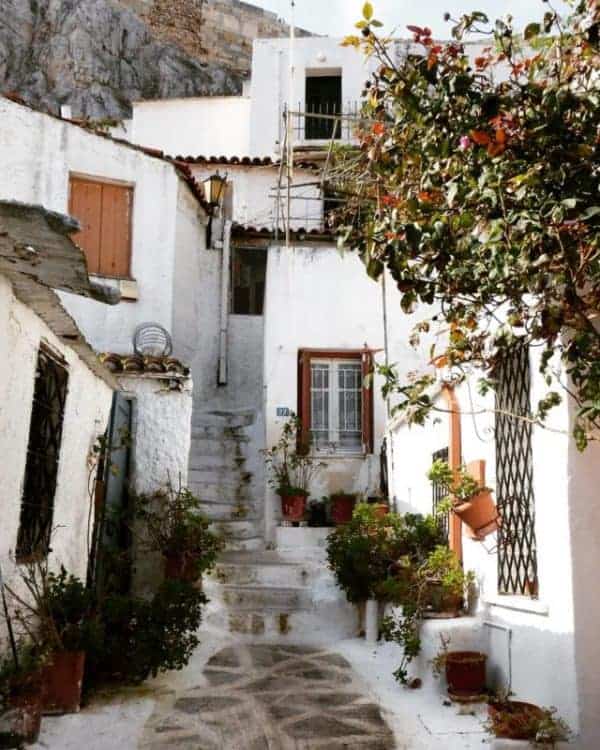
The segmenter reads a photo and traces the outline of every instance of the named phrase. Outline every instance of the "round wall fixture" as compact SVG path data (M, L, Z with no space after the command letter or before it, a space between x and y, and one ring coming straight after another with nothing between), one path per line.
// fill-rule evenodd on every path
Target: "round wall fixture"
M155 357L167 357L171 355L173 349L171 336L167 330L158 323L148 322L140 325L136 328L133 339L133 344L135 353L144 357L148 356Z
M327 58L326 54L324 52L320 52L317 56L317 61L321 63L322 63L326 62Z

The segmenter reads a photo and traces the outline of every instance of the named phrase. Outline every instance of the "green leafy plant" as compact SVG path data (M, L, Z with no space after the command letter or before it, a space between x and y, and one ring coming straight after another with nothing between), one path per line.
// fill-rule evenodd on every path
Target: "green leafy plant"
M7 706L10 697L23 691L34 690L40 687L41 679L40 673L49 656L30 641L23 638L17 645L16 654L5 654L0 660L0 701L3 707Z
M262 451L269 475L269 484L279 495L302 495L308 497L310 484L325 464L316 460L310 452L310 446L301 444L301 421L293 413L284 425L279 440L272 448Z
M390 513L382 517L374 505L359 503L355 508L350 522L336 528L328 537L327 546L328 563L335 576L338 585L344 590L349 601L356 603L372 598L385 599L388 595L386 584L393 569L404 558L411 560L421 560L444 538L434 519L413 514L401 515Z
M197 569L198 575L211 570L214 566L218 555L224 547L224 538L210 529L210 521L201 511L201 500L185 487L174 488L170 483L165 489L137 498L135 506L135 517L143 523L150 547L166 557L179 556L192 558Z
M149 677L173 669L182 669L188 662L199 642L197 632L201 622L202 608L207 601L205 595L190 584L177 581L166 581L160 587L156 594L149 600L127 595L112 593L107 596L99 613L103 635L96 647L88 652L86 672L86 685L88 689L110 682L141 683Z
M436 460L433 463L427 475L428 479L434 484L439 486L444 492L448 493L438 506L438 513L445 513L452 509L454 505L466 502L483 490L477 480L468 473L464 466L454 472L450 467L448 463L442 460Z
M494 736L502 738L525 739L537 743L553 745L557 742L568 741L572 735L570 728L562 718L558 717L556 708L541 708L534 705L509 700L508 697L489 701L493 708L485 725L486 730Z
M465 572L456 554L445 546L439 545L429 553L426 560L418 565L408 563L386 584L389 600L402 607L401 613L387 617L383 624L383 637L400 645L403 653L400 665L394 673L395 680L404 685L408 684L408 669L411 663L421 651L420 624L428 611L442 612L447 606L454 609L461 605L474 581L473 572Z
M514 28L511 16L492 21L480 11L452 20L452 41L437 43L428 27L408 26L414 44L398 63L391 38L379 35L372 5L364 9L358 35L348 37L344 44L361 49L377 63L365 89L358 152L343 152L328 180L347 199L340 242L360 251L370 277L378 278L388 268L401 294L401 308L408 314L434 306L436 312L417 324L410 341L417 347L424 336L440 333L431 352L431 368L404 380L392 366L381 370L409 421L421 423L436 406L429 390L442 368L457 380L475 374L483 391L495 386L496 369L519 347L536 346L541 352L540 368L548 386L531 413L517 415L541 425L567 391L579 407L573 432L579 449L598 437L600 424L600 328L594 323L600 303L600 155L597 138L600 125L600 103L597 83L600 72L600 5L590 0L568 0L572 13L564 19L548 4L539 21L528 24L523 35ZM480 53L474 58L470 41L480 44Z

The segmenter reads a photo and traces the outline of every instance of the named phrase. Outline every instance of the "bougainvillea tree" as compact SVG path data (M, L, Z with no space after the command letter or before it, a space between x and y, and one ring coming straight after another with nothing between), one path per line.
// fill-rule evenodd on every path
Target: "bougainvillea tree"
M571 15L562 18L549 3L540 1L540 19L517 34L509 16L492 24L482 12L452 20L452 40L441 44L434 40L430 29L411 26L412 43L398 56L398 45L382 36L371 3L365 3L359 34L344 40L377 60L376 71L366 85L359 151L338 156L338 187L346 196L344 242L360 251L370 275L377 278L387 266L401 293L403 310L408 313L421 306L435 305L436 315L418 325L412 340L437 325L445 330L444 345L431 353L432 365L466 373L471 369L483 373L482 388L492 385L495 366L517 345L542 347L541 368L549 387L531 418L542 420L567 390L579 405L575 433L579 446L600 435L600 6L599 0L571 0ZM402 384L390 369L388 386L396 391L410 419L422 421L431 404L426 392L434 377L429 373Z

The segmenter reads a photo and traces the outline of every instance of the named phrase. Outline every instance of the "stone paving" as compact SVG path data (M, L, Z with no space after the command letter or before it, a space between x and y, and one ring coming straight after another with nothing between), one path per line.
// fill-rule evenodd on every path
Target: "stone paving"
M143 750L314 750L392 750L396 747L393 735L382 715L379 706L369 698L364 684L342 656L315 647L261 644L233 646L222 649L210 659L203 673L207 684L172 696L159 704L146 726L144 738L140 746Z

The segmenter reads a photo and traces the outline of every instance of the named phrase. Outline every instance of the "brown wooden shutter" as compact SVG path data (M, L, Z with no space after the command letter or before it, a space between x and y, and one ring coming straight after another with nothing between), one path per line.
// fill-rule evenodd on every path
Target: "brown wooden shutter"
M76 178L70 178L70 189L69 214L80 221L81 231L73 235L73 239L82 249L86 257L89 273L100 273L101 227L102 201L102 184Z
M362 407L363 442L366 452L370 454L374 453L374 405L373 392L374 384L371 380L367 388L364 384L364 379L374 372L374 362L372 352L363 352L362 359L362 374L363 378Z
M311 410L311 374L310 353L306 350L300 350L298 361L298 415L301 425L299 440L298 450L302 452L308 452L310 444Z
M84 252L87 259L89 272L106 276L126 278L130 276L131 236L131 224L133 191L131 187L71 176L69 210L71 215L78 219L83 228L73 238Z
M127 277L130 273L131 221L131 189L124 186L109 184L103 184L102 189L101 249L100 267L102 275L117 277Z

